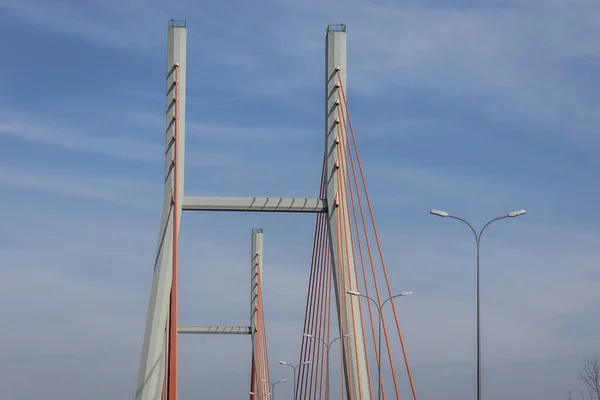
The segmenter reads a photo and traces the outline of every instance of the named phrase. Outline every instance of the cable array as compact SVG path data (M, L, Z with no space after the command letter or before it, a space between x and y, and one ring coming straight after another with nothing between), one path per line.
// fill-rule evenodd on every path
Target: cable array
M391 301L394 323L388 324L383 313L369 301L365 302L348 291L361 293L380 305L393 294L385 263L354 130L339 68L335 88L336 99L335 140L332 148L326 149L322 170L319 198L328 198L329 213L317 213L299 363L311 361L298 367L294 400L328 399L333 391L333 398L346 399L347 389L352 385L358 386L357 393L369 392L371 397L380 384L383 397L401 399L391 347L395 340L399 341L412 393L413 400L418 400L400 327L396 305ZM178 85L178 69L175 65L174 91L173 178L173 240L172 281L169 315L166 322L165 377L162 398L177 399L177 334L178 216ZM256 399L270 394L270 382L261 270L257 263L255 315L256 321L253 342L250 389ZM335 360L330 357L334 343L339 351L341 387L332 389L330 369ZM384 380L374 382L373 368L390 368L392 383L386 394ZM366 369L355 368L355 381L350 382L350 364L356 362L357 349L364 349ZM328 173L336 174L337 188L334 200L326 196ZM379 343L376 328L380 322L384 339ZM328 157L333 153L335 160L334 170L328 163ZM337 326L331 326L331 319L337 319ZM376 355L382 353L381 366ZM355 318L360 315L360 324ZM330 220L332 212L336 217Z
M169 302L169 311L166 319L165 350L165 372L163 385L161 395L163 399L176 400L178 395L177 374L178 336L178 272L179 236L179 214L181 202L179 196L179 145L178 141L179 137L179 63L176 62L168 75L174 74L172 86L174 90L174 95L169 109L174 108L172 123L173 129L173 134L171 138L171 144L173 151L173 155L171 165L171 172L173 176L173 183L171 199L172 233L172 259L171 282Z
M352 301L346 291L350 290L371 297L380 305L388 297L393 296L366 182L340 72L339 66L336 70L336 128L335 149L325 149L319 198L325 198L327 172L327 152L335 152L335 168L338 184L335 200L336 226L328 226L328 214L317 214L316 222L300 356L299 362L310 360L310 364L301 366L298 371L298 386L295 392L295 399L329 399L329 393L338 390L330 387L330 365L334 362L329 356L334 343L339 347L341 367L341 400L346 396L345 387L348 373L344 366L344 359L351 360L352 343L356 349L361 339L367 358L367 380L371 397L378 387L373 369L378 367L376 355L382 345L382 370L388 364L392 378L392 388L388 387L387 395L382 378L382 397L400 399L400 390L391 348L394 340L399 341L412 393L413 400L417 398L400 326L396 305L391 301L394 323L388 325L383 312L381 318L383 337L382 343L378 344L376 328L379 323L379 310L372 302ZM356 306L361 317L360 328L365 335L352 335L353 327L359 329L354 318ZM339 316L330 314L332 307L337 307L341 314L352 315L352 320L346 319L343 327ZM337 233L335 247L329 242L333 229ZM338 328L331 327L331 318L338 318ZM338 288L337 299L332 294L334 286ZM335 267L331 259L335 254L338 261ZM358 386L364 380L358 375ZM336 336L332 339L332 329L336 331ZM357 287L352 287L351 282L355 282ZM333 398L339 397L332 393Z
M263 299L261 267L258 263L259 257L255 254L257 276L256 277L257 286L256 295L256 306L254 310L256 317L256 331L251 333L255 336L255 347L253 347L251 377L251 386L250 391L256 394L251 399L255 398L257 399L261 398L269 393L270 385L270 371L268 361L268 357L266 328L264 316L264 304Z

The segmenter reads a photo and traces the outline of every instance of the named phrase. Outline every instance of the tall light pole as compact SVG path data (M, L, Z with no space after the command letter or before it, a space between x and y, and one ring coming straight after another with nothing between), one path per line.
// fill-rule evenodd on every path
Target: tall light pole
M480 318L480 242L483 231L492 223L501 219L518 217L518 216L526 214L526 210L523 209L510 212L502 216L493 219L486 223L478 234L470 223L463 219L452 215L447 212L433 209L430 214L441 217L446 217L458 220L466 224L472 231L475 237L476 245L476 343L476 358L477 400L481 400L481 351Z
M283 379L278 381L274 383L269 382L268 380L262 379L261 380L261 381L269 384L271 388L271 398L274 399L274 391L275 387L277 384L287 382L287 379Z
M412 291L402 292L396 295L394 295L386 299L381 305L375 300L369 296L360 293L355 291L348 290L347 294L356 296L363 297L373 302L376 306L378 310L379 316L378 343L378 399L381 400L381 339L382 317L382 311L385 304L389 301L397 297L406 296L412 294Z
M329 352L331 345L337 340L341 338L339 337L334 338L330 343L329 343L318 337L311 334L305 333L304 332L303 336L308 338L312 338L317 340L321 342L325 345L326 349L327 358L326 379L326 400L330 399L329 398ZM347 338L353 335L353 333L349 333L342 335L343 338Z
M284 365L290 366L293 370L294 374L293 388L294 394L294 399L296 396L296 371L299 366L303 365L307 365L311 363L311 361L307 361L303 362L300 363L295 366L293 364L283 361L279 361L279 364Z

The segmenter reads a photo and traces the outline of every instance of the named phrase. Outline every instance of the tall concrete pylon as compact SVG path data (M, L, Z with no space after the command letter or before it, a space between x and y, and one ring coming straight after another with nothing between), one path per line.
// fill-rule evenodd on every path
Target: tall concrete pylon
M173 234L174 214L180 222L183 201L184 185L186 84L186 50L187 34L185 21L170 20L168 28L167 53L166 105L166 141L164 195L162 214L149 304L140 366L136 391L136 400L160 399L163 394L166 369L167 343L167 326L172 282ZM174 192L175 188L174 173L176 169L178 175L177 196ZM177 128L178 155L175 161L175 138ZM174 198L178 200L175 205Z
M178 351L169 352L178 333L197 334L249 334L255 342L256 276L259 280L263 277L252 272L251 307L251 326L215 326L175 327L175 334L168 335L168 327L177 323L177 281L172 274L177 265L176 259L179 222L183 211L278 212L309 213L326 213L336 298L339 325L342 334L352 333L355 340L343 341L343 365L347 398L357 400L370 400L366 352L363 340L362 322L357 298L345 295L347 291L356 288L351 236L346 233L339 234L338 227L349 226L348 216L339 205L346 203L344 183L336 177L345 173L346 162L335 150L340 144L337 131L341 118L336 88L338 70L341 75L344 89L346 76L346 26L328 26L326 35L325 116L326 198L277 198L255 197L236 198L220 197L193 197L184 195L186 79L186 22L171 20L168 28L167 63L167 106L164 201L141 359L136 392L136 400L178 400L171 390L167 391L167 358L176 359ZM262 232L253 231L252 266L262 257ZM256 361L253 356L252 372ZM176 380L170 382L177 386ZM170 308L175 310L169 315Z
M344 150L340 149L346 141L347 133L340 110L344 105L338 94L341 78L341 87L346 89L346 25L330 25L327 29L326 39L325 100L325 119L326 171L327 229L330 247L330 255L340 332L340 336L352 333L353 337L348 340L342 340L343 365L347 395L349 399L370 399L370 390L367 367L367 360L359 301L358 296L348 296L346 292L350 290L357 290L357 286L352 237L350 230L351 223L346 200L345 180L338 178L346 176L347 163Z

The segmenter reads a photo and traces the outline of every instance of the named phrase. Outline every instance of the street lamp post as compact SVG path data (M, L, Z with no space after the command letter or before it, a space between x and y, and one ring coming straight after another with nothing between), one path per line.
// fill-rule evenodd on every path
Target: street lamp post
M337 340L341 338L339 337L334 338L330 343L329 343L318 337L311 334L305 333L304 332L303 336L308 338L312 338L317 340L321 342L325 345L326 349L327 358L326 381L326 400L330 399L329 398L329 353L331 345ZM349 333L342 335L343 338L347 338L353 335L353 333Z
M294 376L293 384L294 398L296 397L296 371L299 366L303 365L307 365L311 363L311 361L308 361L302 362L294 366L293 364L283 361L279 361L279 364L284 365L290 366L293 370Z
M274 399L274 391L275 387L277 384L287 382L287 379L283 379L278 381L274 383L269 382L268 380L262 379L261 380L261 381L269 384L271 388L271 399Z
M356 296L363 297L373 302L376 306L378 310L379 316L378 343L378 399L381 400L381 339L382 317L382 311L385 304L389 301L397 297L406 296L412 294L412 291L403 292L392 296L386 299L381 305L371 297L352 290L348 290L347 294Z
M493 219L486 223L478 234L470 223L463 219L452 215L447 212L433 209L430 214L442 217L446 217L458 220L466 224L472 231L475 237L476 245L476 343L476 350L477 400L481 400L481 351L480 318L480 241L483 231L492 223L501 219L518 217L518 216L526 214L526 210L523 209L510 212L502 216Z

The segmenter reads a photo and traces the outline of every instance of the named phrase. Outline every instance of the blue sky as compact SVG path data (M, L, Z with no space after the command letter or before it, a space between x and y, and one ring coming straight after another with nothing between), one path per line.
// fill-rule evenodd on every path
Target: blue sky
M324 35L327 24L344 22L348 27L348 99L394 289L416 293L401 303L401 319L420 399L464 399L474 394L474 248L471 233L457 222L430 217L429 208L442 208L480 225L509 210L527 208L527 216L493 225L482 241L483 360L486 397L492 400L509 396L548 400L565 398L569 387L578 389L577 372L585 354L600 354L600 293L598 197L600 93L600 6L591 0L465 1L300 1L220 2L116 0L88 1L0 0L0 52L0 191L1 242L0 306L0 385L8 398L128 398L135 390L162 201L166 25L170 16L188 21L187 194L312 197L318 193L323 146L323 89ZM250 229L261 226L265 233L265 293L271 361L298 358L314 218L300 215L185 214L182 225L182 322L192 324L245 324L248 318ZM249 343L245 338L182 338L182 392L190 395L200 389L222 399L239 398L247 392ZM288 370L272 364L273 378L290 378ZM291 388L277 387L282 395Z

